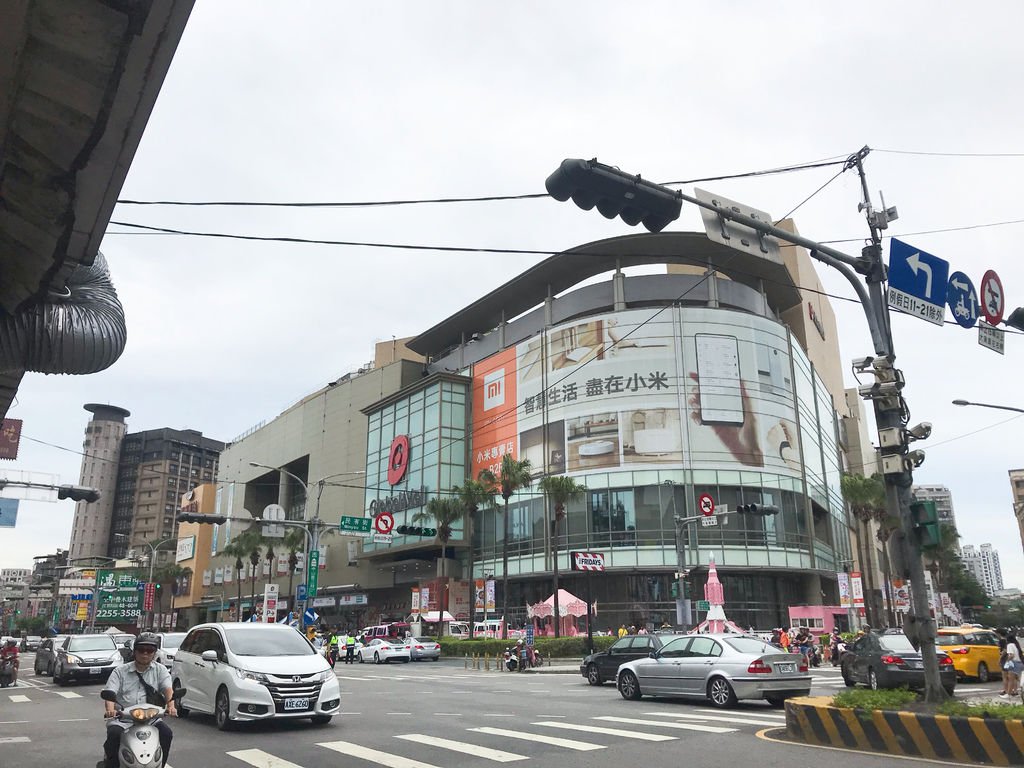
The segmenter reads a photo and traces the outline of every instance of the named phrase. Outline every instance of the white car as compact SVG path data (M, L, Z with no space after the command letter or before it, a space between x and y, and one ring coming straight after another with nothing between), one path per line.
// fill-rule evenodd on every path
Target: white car
M365 645L357 650L361 662L372 661L379 664L395 660L406 662L411 661L410 648L402 639L374 638Z
M159 633L160 645L157 652L156 661L164 665L170 670L178 648L186 636L186 632L176 632L172 633Z
M178 709L179 716L186 717L191 710L214 715L218 728L229 731L238 721L255 721L276 718L309 718L316 724L327 724L335 714L340 714L340 690L337 677L327 662L296 629L281 624L219 622L199 625L190 630L178 648L171 669L172 686L187 689Z

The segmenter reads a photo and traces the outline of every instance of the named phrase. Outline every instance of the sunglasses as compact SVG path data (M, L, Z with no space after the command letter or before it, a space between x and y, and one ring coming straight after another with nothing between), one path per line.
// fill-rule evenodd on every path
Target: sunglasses
M136 653L148 654L152 654L156 652L156 649L151 647L139 647L134 649Z

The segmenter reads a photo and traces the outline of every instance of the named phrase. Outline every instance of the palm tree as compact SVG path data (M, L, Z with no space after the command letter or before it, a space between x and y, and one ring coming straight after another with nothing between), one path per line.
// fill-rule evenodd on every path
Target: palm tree
M552 521L553 581L554 637L560 637L559 588L559 524L564 518L566 513L565 508L567 503L578 498L586 492L586 486L577 483L573 478L565 476L547 476L540 481L539 488L547 495L554 505L554 515Z
M503 577L502 610L503 620L502 639L507 639L508 605L508 549L510 530L508 509L509 499L518 489L530 487L531 481L531 465L529 460L516 460L509 454L505 454L502 458L499 474L495 476L490 470L482 470L479 474L480 480L502 496L504 502L503 545Z
M892 576L888 545L893 533L900 528L900 519L882 510L876 517L878 524L877 539L882 545L883 567L882 568L886 586L885 593L887 597L887 612L888 626L892 627L896 626L895 610L893 604Z
M441 578L444 585L443 595L439 605L440 634L443 638L445 629L444 614L447 607L448 597L448 590L445 552L453 532L453 524L465 515L464 510L458 500L450 497L440 498L436 497L429 499L425 509L421 509L412 516L411 521L417 523L432 520L436 524L437 538L441 546Z
M473 595L470 608L471 615L470 626L471 637L473 637L473 625L475 618L475 581L473 575L473 539L475 515L482 505L493 510L495 492L492 487L479 480L467 478L462 486L453 486L452 492L464 511L466 521L465 526L465 538L468 544L468 575Z
M874 600L875 596L870 538L870 524L881 513L886 513L886 499L884 479L877 473L868 478L858 474L846 474L841 477L841 491L858 523L857 538L865 584L867 619L870 626L880 625Z
M223 554L235 557L236 577L238 581L238 611L237 620L242 621L242 577L245 567L245 557L254 567L260 562L260 550L263 538L259 530L252 528L233 538L229 545L222 550ZM255 574L252 575L252 604L255 608Z

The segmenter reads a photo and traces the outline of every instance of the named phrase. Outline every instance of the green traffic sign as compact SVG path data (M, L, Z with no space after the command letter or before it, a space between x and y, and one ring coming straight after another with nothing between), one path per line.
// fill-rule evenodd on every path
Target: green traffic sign
M371 533L372 518L366 517L359 517L341 516L339 523L339 531L343 533L354 533L367 534Z
M307 572L307 598L315 597L317 593L319 558L319 550L314 550L309 553Z
M705 600L698 600L697 603L697 610L704 611L708 611L710 607L709 601Z

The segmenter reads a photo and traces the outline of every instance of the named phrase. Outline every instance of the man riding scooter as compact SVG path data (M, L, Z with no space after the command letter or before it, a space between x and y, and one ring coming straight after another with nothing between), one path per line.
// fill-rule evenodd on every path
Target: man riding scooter
M166 707L166 714L172 717L177 716L170 675L165 666L153 661L159 646L159 638L154 633L142 632L133 645L133 660L117 667L111 673L104 690L114 692L117 701L104 701L107 724L104 748L106 768L119 768L118 751L123 731L130 727L131 723L117 717L118 709L123 711L139 704L149 704ZM159 739L163 754L163 765L166 765L173 735L169 726L161 720L153 724L159 734Z
M13 666L10 675L10 679L4 681L5 685L14 685L17 681L17 675L20 664L19 655L19 651L16 639L10 638L4 645L0 652L0 674L4 669L5 662L11 661Z

